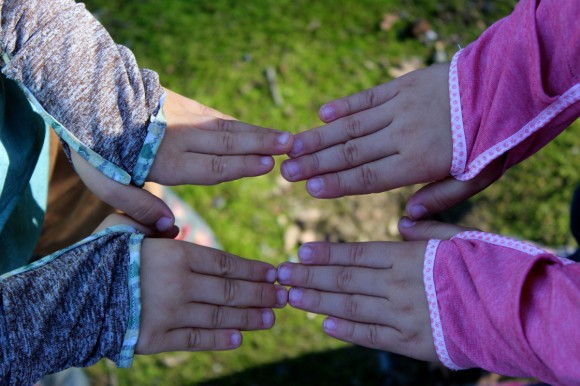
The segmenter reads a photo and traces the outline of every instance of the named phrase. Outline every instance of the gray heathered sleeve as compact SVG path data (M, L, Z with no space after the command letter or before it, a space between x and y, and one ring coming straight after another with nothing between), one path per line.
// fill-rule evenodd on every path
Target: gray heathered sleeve
M6 277L0 281L0 385L32 385L44 375L70 367L82 367L89 366L104 357L118 361L127 327L129 311L128 270L130 233L110 233L72 249L49 261L39 260L34 268Z
M1 68L7 77L21 82L36 98L44 109L85 145L132 176L148 130L148 124L151 117L157 114L164 93L156 73L149 70L140 70L131 51L125 47L116 45L106 30L82 5L70 0L0 0L0 41L2 53L10 60Z

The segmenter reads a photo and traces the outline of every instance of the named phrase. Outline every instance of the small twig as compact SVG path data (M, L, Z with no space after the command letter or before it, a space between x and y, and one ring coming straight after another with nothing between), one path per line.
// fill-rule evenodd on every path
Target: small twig
M284 103L280 92L278 86L276 76L276 71L274 67L268 66L265 71L268 82L271 95L273 101L276 106L280 106Z

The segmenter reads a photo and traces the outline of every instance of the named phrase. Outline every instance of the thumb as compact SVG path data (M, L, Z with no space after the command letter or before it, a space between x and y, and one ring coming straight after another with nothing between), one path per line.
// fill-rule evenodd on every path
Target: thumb
M467 181L459 181L452 177L448 177L442 180L428 184L413 194L406 205L406 210L410 218L417 220L447 210L471 197L485 189L500 177L502 172L502 158L498 158L487 166L482 172L472 179Z
M414 221L406 217L400 219L398 226L399 231L406 241L414 241L435 239L439 239L443 240L451 238L461 232L478 230L473 228L464 227L452 224L429 220L419 221Z
M172 212L165 202L151 193L145 190L134 186L121 184L103 175L75 152L71 152L71 157L76 171L87 187L102 200L116 209L126 213L129 216L138 222L162 233L171 232L174 227L175 219Z

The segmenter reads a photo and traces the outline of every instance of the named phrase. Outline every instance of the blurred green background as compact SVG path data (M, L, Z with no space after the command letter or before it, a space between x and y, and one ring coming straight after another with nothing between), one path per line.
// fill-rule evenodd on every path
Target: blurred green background
M164 86L253 124L297 132L320 125L316 112L323 103L388 81L408 71L450 58L460 45L465 46L495 21L511 12L516 0L349 0L345 1L323 0L165 0L90 0L85 3L118 42L132 48L141 66L157 70ZM326 337L321 330L322 317L286 308L277 312L277 324L271 331L246 333L242 348L233 352L207 353L173 353L137 358L131 370L118 370L105 360L88 370L95 385L325 385L468 384L480 374L449 376L428 365L341 343ZM279 165L267 176L222 184L214 187L180 187L176 189L212 226L226 250L244 257L259 259L276 264L294 257L299 243L314 239L345 241L397 239L396 222L403 213L405 200L414 187L387 193L327 201L317 201L305 195L303 183L287 184L279 177ZM548 246L574 245L568 230L568 207L573 188L580 180L577 163L580 146L577 123L534 157L509 171L503 179L446 218L486 230L532 240ZM268 81L266 71L275 72L276 81Z

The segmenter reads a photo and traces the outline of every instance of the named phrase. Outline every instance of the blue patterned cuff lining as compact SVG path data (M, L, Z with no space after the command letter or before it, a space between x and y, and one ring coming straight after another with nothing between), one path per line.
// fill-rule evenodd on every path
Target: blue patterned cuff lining
M151 116L147 134L133 171L133 184L139 187L143 186L148 175L164 135L167 125L166 118L163 112L163 105L167 96L163 94L160 100L157 114Z
M141 245L144 235L136 233L131 236L129 243L130 259L128 273L129 303L129 316L127 328L120 353L120 356L116 364L119 368L128 368L132 366L135 348L138 339L140 323L141 304L140 289L140 261Z

